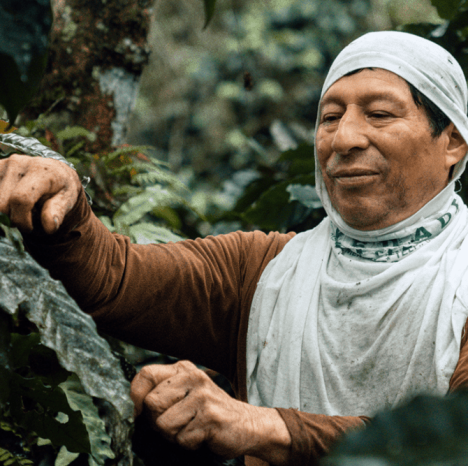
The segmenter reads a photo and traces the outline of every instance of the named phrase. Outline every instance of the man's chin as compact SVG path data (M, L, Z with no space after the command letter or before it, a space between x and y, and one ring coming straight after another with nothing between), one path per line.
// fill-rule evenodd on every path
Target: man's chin
M376 212L376 209L369 206L367 209L365 206L360 205L359 207L350 209L351 208L343 209L336 209L346 224L352 228L359 230L366 231L379 230L397 222L391 222L391 218L390 211L382 212Z

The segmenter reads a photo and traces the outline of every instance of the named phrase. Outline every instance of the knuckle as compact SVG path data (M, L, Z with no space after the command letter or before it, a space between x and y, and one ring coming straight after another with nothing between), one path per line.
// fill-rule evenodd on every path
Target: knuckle
M177 435L176 438L176 442L181 446L186 449L193 451L199 449L201 445L201 441L197 439L188 437L183 435Z
M16 163L24 161L26 156L15 153L9 156L8 159L11 162Z
M166 418L161 416L158 417L154 419L154 424L157 429L158 430L162 433L169 435L170 433L170 427L168 422Z
M178 367L179 368L186 371L192 371L197 369L197 367L191 362L187 360L180 360L182 361L178 361L176 364Z
M10 199L10 205L13 207L32 207L33 203L33 201L30 196L30 195L27 191L18 189L11 194Z
M141 378L145 379L152 380L154 371L153 367L155 366L153 365L146 365L148 366L144 366L139 372L135 378L136 379Z
M152 412L156 412L156 413L160 412L160 404L158 399L152 394L150 394L146 396L144 400L144 404L148 410L149 409Z

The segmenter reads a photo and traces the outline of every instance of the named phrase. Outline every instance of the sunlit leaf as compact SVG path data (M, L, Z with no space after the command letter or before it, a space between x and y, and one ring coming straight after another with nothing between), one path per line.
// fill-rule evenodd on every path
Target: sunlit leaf
M130 234L137 244L165 243L171 242L175 242L185 239L175 234L166 228L160 227L150 223L140 223L130 227Z
M285 190L290 193L290 202L297 200L306 207L316 209L322 207L322 203L318 196L317 192L314 186L309 185L291 184Z
M0 133L8 133L17 130L17 128L13 126L10 126L9 123L3 120L0 120Z

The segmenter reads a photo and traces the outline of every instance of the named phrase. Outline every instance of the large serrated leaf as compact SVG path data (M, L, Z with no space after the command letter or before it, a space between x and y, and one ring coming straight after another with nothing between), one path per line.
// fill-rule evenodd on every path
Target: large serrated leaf
M129 440L130 422L133 416L133 404L129 396L129 384L125 378L119 362L113 355L107 342L97 334L95 323L91 317L82 312L60 282L52 279L47 271L41 267L27 254L22 255L4 238L0 238L0 311L11 315L24 314L29 321L35 324L39 331L41 344L54 351L62 367L78 376L85 392L89 395L109 402L109 409L115 412L113 423L118 424L119 438L113 438L115 450L126 451Z
M12 133L7 134L0 134L0 143L10 147L16 150L32 156L38 156L58 160L66 164L75 170L75 167L60 154L56 152L39 142L36 138L30 137L25 137Z
M3 0L0 4L0 55L0 102L8 112L10 124L13 124L19 111L23 108L36 91L42 77L46 63L49 32L52 24L50 0Z

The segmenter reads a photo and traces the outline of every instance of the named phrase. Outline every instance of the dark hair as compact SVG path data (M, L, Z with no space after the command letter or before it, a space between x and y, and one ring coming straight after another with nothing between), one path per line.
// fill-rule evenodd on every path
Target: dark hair
M443 130L450 124L451 120L428 98L412 85L412 84L405 80L407 83L411 92L413 99L417 107L423 107L429 122L431 129L431 135L434 139L440 136ZM364 69L374 70L374 68L362 68L349 72L343 76L349 76L358 73Z

